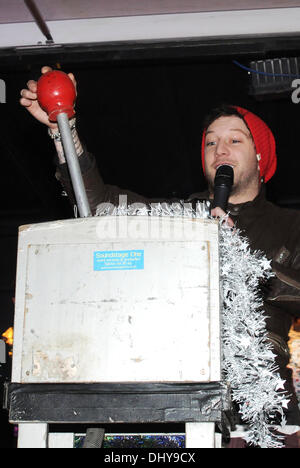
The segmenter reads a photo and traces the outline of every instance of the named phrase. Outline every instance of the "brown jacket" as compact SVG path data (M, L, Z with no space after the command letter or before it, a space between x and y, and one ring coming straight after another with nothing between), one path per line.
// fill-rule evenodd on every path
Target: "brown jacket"
M263 252L272 262L272 268L276 276L270 280L264 290L264 309L266 313L266 323L276 355L282 378L287 381L286 388L292 397L287 414L288 424L300 425L300 413L293 387L291 371L286 366L289 360L288 345L288 334L294 318L300 316L300 211L281 208L266 200L264 186L258 196L252 201L238 205L228 205L228 210L236 225L248 239L252 248ZM139 202L145 204L162 201L175 201L174 199L164 200L147 198L125 189L121 189L116 186L104 184L96 164L95 158L90 153L84 152L79 159L89 202L93 214L95 214L97 206L102 203L110 203L118 207L120 194L126 195L128 205ZM57 177L61 182L73 204L75 202L66 165L58 166ZM191 202L197 200L208 199L208 192L192 194L186 201Z

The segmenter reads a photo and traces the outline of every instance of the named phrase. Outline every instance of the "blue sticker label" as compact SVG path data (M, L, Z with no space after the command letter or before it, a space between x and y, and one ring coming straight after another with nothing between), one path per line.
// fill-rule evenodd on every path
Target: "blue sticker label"
M123 250L117 251L94 251L94 271L113 270L131 270L144 269L144 250Z

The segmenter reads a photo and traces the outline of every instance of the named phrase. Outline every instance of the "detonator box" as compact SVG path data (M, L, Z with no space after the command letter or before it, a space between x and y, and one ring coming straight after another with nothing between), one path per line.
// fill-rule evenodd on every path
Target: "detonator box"
M23 384L41 383L170 382L211 382L220 380L220 333L218 225L216 221L181 217L107 216L49 222L19 227L19 232L12 382Z

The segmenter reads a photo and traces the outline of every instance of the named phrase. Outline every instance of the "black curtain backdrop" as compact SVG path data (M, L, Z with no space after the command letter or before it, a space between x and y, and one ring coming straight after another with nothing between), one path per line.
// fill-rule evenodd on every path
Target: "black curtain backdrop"
M87 148L96 155L98 165L105 182L118 185L151 197L167 197L178 196L184 198L191 193L206 188L201 166L200 145L203 118L210 108L222 102L236 104L245 107L261 116L272 129L277 140L278 166L277 173L267 185L269 199L283 205L300 207L299 180L300 161L298 145L300 105L293 104L291 98L259 102L249 95L249 75L227 58L203 60L182 60L106 63L73 63L60 61L61 70L75 74L78 83L77 116L79 133ZM6 82L6 103L0 104L0 147L1 161L0 184L0 249L1 263L0 286L0 334L13 324L13 305L11 299L14 293L18 228L19 225L73 217L73 212L65 197L61 197L61 189L54 176L54 146L47 134L46 128L31 117L26 110L19 105L19 93L29 79L39 79L41 65L50 64L46 59L43 63L28 65L22 71L0 70L0 78Z
M98 165L105 182L118 185L151 197L185 197L190 193L206 188L201 166L200 148L203 118L210 108L222 102L232 103L245 107L261 116L273 130L277 141L278 167L276 174L267 185L269 199L283 205L299 206L300 199L298 177L300 166L298 143L300 105L294 104L289 96L284 99L259 102L249 95L249 75L230 60L221 59L217 61L182 61L105 64L60 64L62 70L74 73L78 82L77 116L79 133L87 148L96 155ZM22 71L0 71L0 78L5 80L7 93L6 103L0 105L0 148L1 160L0 191L1 199L0 210L1 264L0 287L0 331L12 324L12 311L11 300L16 264L17 231L18 225L74 217L67 199L61 196L61 187L55 178L54 147L45 127L33 119L26 110L19 105L19 93L29 79L38 79L42 62Z

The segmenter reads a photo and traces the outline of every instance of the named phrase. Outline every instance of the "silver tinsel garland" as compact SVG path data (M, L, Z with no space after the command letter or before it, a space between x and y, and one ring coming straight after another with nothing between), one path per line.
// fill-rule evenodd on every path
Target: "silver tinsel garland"
M270 261L260 252L251 252L247 238L242 236L239 230L230 228L223 218L220 222L220 276L222 296L222 361L223 379L230 384L232 395L232 400L238 404L240 417L247 427L244 437L249 444L263 448L282 448L282 437L274 434L272 430L278 423L278 417L282 426L286 425L283 409L287 407L288 401L282 380L275 364L275 356L267 339L266 322L263 310L263 302L259 292L259 284L272 276ZM205 218L210 218L208 202L198 202L194 210L190 204L180 203L162 203L152 204L148 207L124 206L113 207L109 204L99 206L96 215L119 215L178 216Z
M280 377L275 362L275 357L267 337L266 320L263 311L263 302L259 292L259 283L268 280L272 275L270 263L261 252L251 252L248 241L238 230L232 229L223 221L220 226L220 262L223 297L222 324L223 366L224 377L230 384L232 391L232 399L238 403L241 419L248 427L245 438L248 443L263 448L282 448L281 436L275 435L272 429L279 416L282 425L286 425L283 409L287 407L288 400L284 388L284 382Z

